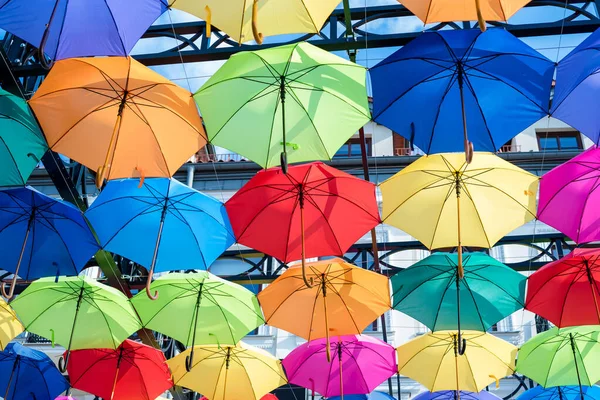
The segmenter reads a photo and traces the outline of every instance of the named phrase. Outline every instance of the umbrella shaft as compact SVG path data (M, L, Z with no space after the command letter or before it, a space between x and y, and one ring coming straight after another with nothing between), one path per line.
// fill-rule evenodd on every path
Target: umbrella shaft
M18 354L15 358L9 379L7 383L7 388L4 396L4 400L8 400L8 397L11 385L15 370L16 370L18 361L19 361L19 357ZM14 398L14 393L13 396Z
M344 400L343 381L343 370L342 355L342 351L341 342L339 345L339 353L338 357L339 361L339 366L340 386L340 400Z
M577 363L576 346L573 337L572 333L570 333L569 336L574 359L574 361L578 382L581 398L581 400L584 400L582 385L579 370L578 361Z
M588 264L587 260L584 261L585 264L587 276L591 289L596 312L596 315L598 319L599 325L600 323L600 309L598 303L597 294L598 296L597 288L594 281L593 276Z
M459 172L456 172L456 187L457 209L457 240L458 262L457 266L458 270L458 275L457 279L462 279L464 275L464 271L462 261L462 248L461 229L461 225L460 202L460 185Z
M282 112L282 129L283 149L283 153L287 155L286 127L285 120L285 99L286 95L285 86L285 77L282 75L280 78L280 97Z

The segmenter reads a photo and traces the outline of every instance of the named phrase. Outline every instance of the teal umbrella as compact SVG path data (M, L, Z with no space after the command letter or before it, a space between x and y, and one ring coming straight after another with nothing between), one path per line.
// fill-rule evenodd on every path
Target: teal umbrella
M466 253L463 259L464 275L463 279L458 279L457 254L443 253L436 253L391 277L393 292L393 308L417 319L433 331L462 329L486 331L494 324L523 307L526 282L526 277L483 253Z
M0 186L23 186L38 163L48 148L36 121L25 100L10 93L0 89L0 172Z

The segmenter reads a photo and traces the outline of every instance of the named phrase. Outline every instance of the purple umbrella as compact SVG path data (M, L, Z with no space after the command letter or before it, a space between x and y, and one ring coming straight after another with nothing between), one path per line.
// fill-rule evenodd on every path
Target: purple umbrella
M361 335L330 337L331 362L327 362L327 343L326 339L313 340L300 346L293 351L282 361L290 383L305 387L326 397L339 396L343 398L343 394L366 394L371 392L380 384L397 372L396 356L394 348L388 344L372 337Z
M414 400L481 400L500 400L500 398L493 394L487 391L482 391L478 393L463 391L458 392L453 390L446 390L448 391L427 392L423 392L416 396Z
M0 28L12 33L36 47L41 48L52 60L88 56L126 56L148 28L167 8L167 0L0 0Z
M559 64L557 70L556 83L553 102L551 110L552 115L578 130L598 144L600 137L600 115L597 111L600 106L600 98L597 93L600 85L600 50L600 28L592 34L563 59Z
M577 243L585 243L600 240L600 191L596 189L600 186L600 148L593 147L547 173L541 178L538 212L538 219L564 233Z

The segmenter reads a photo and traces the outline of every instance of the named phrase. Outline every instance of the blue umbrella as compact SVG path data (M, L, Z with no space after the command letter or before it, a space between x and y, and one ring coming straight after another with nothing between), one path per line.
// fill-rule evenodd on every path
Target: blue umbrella
M541 386L536 386L535 388L528 390L519 396L517 400L576 400L581 399L592 400L596 400L600 399L600 387L596 386L582 386L580 391L580 386L560 386L548 388L544 388Z
M447 391L427 392L423 392L416 396L414 400L500 400L500 398L493 394L487 391L482 391L478 393L465 391L445 390Z
M148 28L168 7L166 0L138 0L116 1L94 0L0 0L0 27L39 48L52 59L59 59L89 56L126 56Z
M596 143L600 145L600 115L597 111L600 104L598 96L598 85L600 85L600 37L600 29L596 31L574 49L558 64L555 89L551 113L553 117L559 119L578 130Z
M342 398L345 400L396 400L395 398L387 393L379 391L375 391L369 394L356 394L346 395ZM341 400L341 396L335 396L327 398L329 400Z
M18 343L10 343L0 354L0 391L3 395L4 400L53 400L69 388L69 384L48 356L42 352L28 348Z
M371 69L374 120L406 138L426 153L457 152L464 148L469 161L473 150L495 152L509 140L532 124L548 114L549 99L554 67L552 62L521 41L502 29L490 29L483 33L478 30L441 31L424 33Z
M67 275L77 275L99 248L95 239L80 210L70 204L51 198L30 187L0 191L0 253L3 259L2 268L14 274L11 291L7 294L2 284L2 294L9 299L13 294L17 275L27 280L50 276Z
M149 287L153 273L172 270L191 269L207 269L235 240L224 205L217 200L188 187L173 179L163 178L145 179L140 188L138 179L115 180L108 183L100 195L85 214L95 230L102 245L106 250L119 254L148 268L149 272L146 288L148 296L154 299L158 294L151 295Z

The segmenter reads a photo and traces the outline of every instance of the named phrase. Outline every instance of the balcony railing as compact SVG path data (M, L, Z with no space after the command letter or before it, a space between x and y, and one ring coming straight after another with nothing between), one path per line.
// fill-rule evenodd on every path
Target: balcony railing
M521 150L521 145L504 145L506 146L502 146L498 152L499 153L518 152L522 151Z
M394 154L397 156L410 156L412 152L411 149L412 148L406 148L402 147L404 148L395 148L394 150Z
M248 159L238 154L234 153L224 153L220 154L200 154L195 156L196 160L194 161L198 163L221 162L239 162L248 161Z

